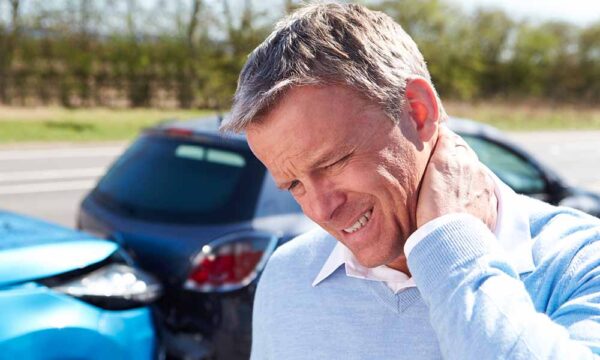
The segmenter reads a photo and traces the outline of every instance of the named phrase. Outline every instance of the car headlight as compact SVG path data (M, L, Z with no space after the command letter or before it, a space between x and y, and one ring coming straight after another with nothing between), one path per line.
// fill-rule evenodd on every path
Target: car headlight
M79 272L39 281L56 291L75 297L102 308L112 310L120 310L133 308L153 303L162 293L162 286L154 277L143 271L121 263L109 263L97 269L83 273Z

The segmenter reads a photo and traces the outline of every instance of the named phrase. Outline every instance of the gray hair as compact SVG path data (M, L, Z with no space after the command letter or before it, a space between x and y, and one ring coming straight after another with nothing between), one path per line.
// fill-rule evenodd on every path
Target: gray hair
M279 22L270 36L251 53L241 72L230 115L221 127L222 131L241 132L253 121L268 112L289 88L296 86L317 85L342 85L351 87L370 100L380 104L385 112L394 122L398 122L405 107L405 88L408 78L421 77L431 83L430 75L422 55L413 40L400 26L384 13L372 11L360 5L336 3L306 5ZM440 111L443 115L441 103L438 98Z

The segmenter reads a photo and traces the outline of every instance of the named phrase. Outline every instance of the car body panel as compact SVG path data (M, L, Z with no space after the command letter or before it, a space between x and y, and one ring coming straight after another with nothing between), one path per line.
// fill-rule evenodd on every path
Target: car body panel
M0 210L0 251L36 245L51 244L59 242L75 241L92 237L87 234L71 230L61 226L23 215Z
M36 283L26 283L21 285L3 289L0 293L0 309L11 309L0 314L0 354L4 357L14 359L20 358L33 359L63 359L74 358L97 359L152 359L155 350L154 345L155 339L151 312L147 307L121 311L110 311L101 309L66 295L61 294Z
M68 243L46 244L0 251L0 287L15 283L48 277L83 268L101 261L107 258L117 250L117 245L107 241L88 240L84 241L69 241Z
M58 274L83 268L92 264L97 263L105 259L115 252L118 247L116 244L103 240L95 240L85 234L64 228L39 220L6 212L0 212L0 287L15 283L52 276Z

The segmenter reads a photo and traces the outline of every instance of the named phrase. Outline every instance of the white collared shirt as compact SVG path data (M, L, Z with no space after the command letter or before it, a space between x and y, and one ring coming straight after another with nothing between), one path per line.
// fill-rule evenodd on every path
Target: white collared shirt
M489 171L495 183L495 192L498 202L498 212L495 230L495 235L502 249L506 252L511 263L519 273L532 271L534 267L531 249L532 245L528 215L524 213L519 205L519 195ZM373 268L367 268L358 263L351 251L340 242L337 243L312 285L316 286L332 274L340 265L345 265L346 275L351 277L375 281L382 281L395 293L407 288L416 286L412 278L402 272L383 265ZM404 248L404 252L407 258L414 247L430 233L442 224L453 219L458 214L448 214L430 221L415 231L408 239Z

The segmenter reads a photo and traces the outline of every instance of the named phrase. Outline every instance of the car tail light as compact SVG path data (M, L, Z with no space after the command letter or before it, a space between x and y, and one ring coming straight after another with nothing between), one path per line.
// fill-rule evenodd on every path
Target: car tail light
M236 290L246 286L254 280L262 270L277 243L277 237L271 234L265 233L249 232L232 234L204 246L201 251L194 259L192 269L184 286L188 289L203 292L220 292Z

